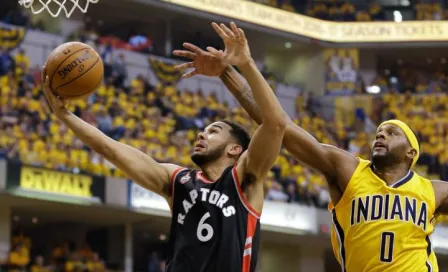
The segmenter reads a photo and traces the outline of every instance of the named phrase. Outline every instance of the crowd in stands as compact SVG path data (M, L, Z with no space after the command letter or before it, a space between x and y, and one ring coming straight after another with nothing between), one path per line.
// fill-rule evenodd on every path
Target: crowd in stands
M380 4L374 0L359 1L329 0L320 0L308 1L307 7L303 5L307 2L305 1L291 0L251 0L251 1L292 12L301 13L306 15L324 20L337 21L382 21L386 20L384 10ZM422 0L416 2L413 6L416 20L442 20L447 18L448 14L443 6L442 1L428 1Z
M230 119L244 126L248 131L253 132L256 126L242 108L230 108L224 103L220 103L215 94L204 95L202 91L178 90L174 85L162 84L154 86L142 76L132 79L129 86L124 83L127 76L124 55L119 55L112 58L111 65L107 64L105 83L87 100L72 101L69 107L75 114L114 139L137 148L162 162L173 162L188 167L194 167L190 159L190 153L198 132L211 122L222 119ZM63 124L52 115L40 88L39 79L39 71L30 71L28 58L22 49L14 56L4 52L1 57L8 59L0 67L0 132L0 156L32 165L68 171L84 172L106 176L125 177L123 173L97 154L91 151ZM442 147L448 143L448 110L446 106L448 97L445 93L417 96L390 91L386 94L377 98L374 106L377 118L372 122L377 123L384 119L396 117L409 123L419 134L422 141L422 152L419 171L448 180L448 151ZM325 208L329 200L327 186L323 176L311 169L298 163L283 149L275 166L266 181L266 198L274 201L297 202ZM355 155L365 158L369 157L372 135L365 132L364 128L365 117L359 117L354 126L348 127L341 121L327 122L318 116L318 112L311 109L310 102L299 97L297 101L297 118L295 122L308 131L322 143L332 144L348 150Z
M138 148L161 162L173 162L188 167L194 167L190 159L191 148L198 132L211 122L222 119L230 119L242 125L251 132L256 127L242 108L230 108L224 103L220 103L215 94L206 95L200 90L178 90L174 84L164 83L155 85L143 76L128 79L125 55L114 54L110 44L98 48L105 65L105 82L88 100L72 101L69 107L75 114L116 140ZM8 50L0 50L0 156L28 164L67 171L86 172L98 175L124 177L123 173L97 154L91 151L52 115L40 88L40 70L30 68L30 62L24 50L19 50L13 55ZM388 75L379 75L374 83L388 94L378 98L375 106L377 113L375 123L387 118L396 117L408 122L419 132L422 140L423 153L421 159L422 171L431 175L439 175L443 179L448 179L448 154L442 147L448 140L448 124L443 118L448 116L445 104L448 100L442 90L446 89L445 75L441 73L429 76L426 72L401 70L397 77L402 86L398 86L390 81ZM282 150L275 166L266 181L266 198L275 201L297 202L325 208L329 200L326 183L322 175L296 162L286 151ZM356 124L363 126L365 118L360 118L355 125L349 127L341 121L328 122L319 117L318 111L313 111L308 102L300 96L297 101L297 118L295 122L308 131L321 142L345 148L355 155L365 158L369 158L371 135L357 128ZM86 27L78 36L92 45L98 44L98 34ZM413 96L408 93L438 93L421 97ZM157 63L151 63L154 70ZM395 89L402 91L396 94Z
M72 243L66 242L54 246L50 255L45 257L41 255L41 252L36 252L35 248L33 248L32 239L20 230L13 232L11 243L11 249L7 262L1 266L8 271L19 272L31 271L29 272L49 272L54 271L77 272L81 271L86 272L104 272L106 269L104 262L100 259L99 255L91 250L88 244L84 244L81 248L76 248Z
M166 85L151 86L147 79L140 75L131 81L130 86L123 86L126 77L125 60L122 54L114 59L106 77L106 81L89 100L74 101L69 106L70 110L87 122L97 127L107 135L123 143L136 147L160 161L173 162L189 167L194 167L190 159L192 144L196 139L198 132L211 122L222 119L230 119L242 125L251 132L255 129L254 124L242 108L231 109L225 104L220 103L214 94L206 96L199 90L195 92L186 90L181 92L174 86ZM27 74L29 61L22 52L11 58L15 63L7 73L0 76L0 93L1 116L0 153L9 159L33 165L62 170L73 170L108 176L124 177L124 174L97 154L89 150L61 123L52 115L39 86L39 71L34 71L33 75ZM279 157L277 166L266 184L270 188L267 195L268 199L305 202L325 206L328 199L325 195L325 183L321 176L299 165L287 167L293 162L287 153ZM324 123L321 119L315 122L304 116L302 125L306 128L320 130ZM287 195L283 195L282 187L288 187ZM321 202L322 197L327 200Z
M383 11L381 6L377 3L373 2L369 4L358 7L348 1L332 2L334 1L328 2L322 1L324 2L317 2L309 6L306 11L306 15L320 19L324 20L337 21L384 21L385 19L385 15Z
M439 69L428 69L428 67L415 67L411 64L399 65L393 70L386 70L378 73L372 84L380 87L382 92L395 93L393 92L404 93L420 94L431 93L442 93L447 89L448 85L446 74L443 68ZM440 65L444 65L447 61L441 57L440 61ZM439 62L435 58L434 62ZM429 58L428 61L432 62Z

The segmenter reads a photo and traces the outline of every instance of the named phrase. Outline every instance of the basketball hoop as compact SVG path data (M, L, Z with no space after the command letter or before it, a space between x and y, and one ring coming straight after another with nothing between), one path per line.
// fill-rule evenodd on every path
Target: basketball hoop
M98 3L99 0L86 0L85 6L83 7L79 4L80 0L18 0L19 4L25 7L30 9L34 14L38 14L45 10L53 17L58 17L61 12L64 11L67 18L69 18L76 9L77 7L82 13L86 13L90 3ZM52 2L57 7L55 11L51 10L49 6ZM70 8L66 7L67 1L69 5L74 5ZM33 6L33 3L38 3L39 7Z

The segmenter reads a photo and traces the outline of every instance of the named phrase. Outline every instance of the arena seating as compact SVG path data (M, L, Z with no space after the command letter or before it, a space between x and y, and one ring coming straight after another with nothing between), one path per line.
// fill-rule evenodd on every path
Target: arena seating
M95 271L99 272L104 271L105 266L103 262L96 253L91 250L88 244L84 244L82 248L76 249L72 246L70 242L66 242L53 246L52 254L50 260L45 260L37 251L32 254L36 256L34 260L30 259L31 252L34 250L32 246L32 240L23 231L19 229L15 231L11 241L11 246L12 250L9 254L8 263L10 269L13 268L17 271L45 272L50 271L65 271L69 272L74 271ZM29 270L25 270L28 266Z
M151 86L143 77L139 76L131 81L130 87L122 88L117 86L111 77L88 101L74 101L69 104L70 110L114 139L140 149L160 161L177 163L184 166L193 167L189 158L192 146L197 134L207 123L224 118L228 118L241 124L251 132L255 129L255 125L242 108L231 108L220 103L213 94L206 97L200 92L179 92L175 87L168 85ZM19 160L25 163L54 169L82 171L105 176L125 177L122 172L83 145L69 130L52 115L39 86L39 71L30 71L28 59L23 51L14 56L16 67L14 71L10 70L0 77L1 98L1 117L0 154L11 160ZM443 147L448 141L446 134L448 127L446 105L448 97L440 93L422 96L389 92L381 97L382 118L396 117L406 121L420 133L423 151L418 170L435 178L447 178L448 166L448 153ZM329 200L326 184L323 176L298 163L284 149L278 159L276 166L266 182L268 200L298 202L325 208ZM372 136L365 133L358 133L352 140L348 137L353 128L347 128L341 120L327 122L308 111L302 97L297 97L297 124L313 134L320 142L346 148L356 156L368 158ZM143 120L140 124L136 119Z
M291 0L251 0L251 1L292 12L303 13L306 15L324 20L339 21L384 21L386 18L382 6L375 1L328 1L324 0L320 1L308 1L308 6L304 8L304 2ZM416 20L442 20L447 17L447 13L440 1L417 1L419 2L413 5Z

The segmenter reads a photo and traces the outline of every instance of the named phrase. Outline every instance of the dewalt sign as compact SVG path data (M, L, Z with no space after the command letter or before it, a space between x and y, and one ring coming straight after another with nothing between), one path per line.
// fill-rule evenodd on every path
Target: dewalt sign
M83 174L77 174L59 171L36 167L27 166L18 164L8 163L7 184L8 191L21 194L37 196L46 196L51 200L53 196L66 198L69 197L84 200L88 202L104 202L105 186L104 177L99 177Z

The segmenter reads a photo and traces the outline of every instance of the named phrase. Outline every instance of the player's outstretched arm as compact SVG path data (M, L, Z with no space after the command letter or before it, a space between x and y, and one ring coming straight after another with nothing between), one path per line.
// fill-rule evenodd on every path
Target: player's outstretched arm
M358 163L358 161L350 154L336 147L327 145L320 144L314 137L290 120L285 114L288 123L283 141L285 148L297 159L326 175L328 180L339 189L344 190L345 186L348 182ZM176 66L180 70L191 68L195 68L184 75L184 79L198 74L202 74L208 76L219 76L222 81L252 118L260 125L262 122L260 109L254 98L252 88L244 78L234 69L227 63L207 52L190 43L184 43L185 50L174 50L174 55L185 57L192 61Z
M286 150L292 154L296 159L309 166L319 171L326 176L328 181L339 188L341 190L345 190L346 185L350 179L358 164L358 160L349 153L334 146L321 144L309 133L294 123L285 112L285 117L287 120L287 126L283 140L283 144ZM261 118L260 109L253 96L253 89L239 74L234 68L227 68L220 77L222 81L253 119L258 123L262 122Z
M433 186L435 194L436 204L436 212L448 215L448 182L444 181L436 180L432 180L431 182Z
M160 164L139 150L116 141L108 137L96 128L85 122L66 109L64 101L54 95L49 86L49 80L44 68L41 75L44 80L43 90L53 112L56 116L70 128L79 139L96 152L112 163L136 182L145 188L163 196L168 200L170 196L170 181L172 174L180 167L170 164Z
M279 153L283 136L286 126L286 121L283 110L273 91L260 72L251 56L249 46L243 30L237 27L234 23L230 23L230 29L223 24L219 25L213 22L212 26L218 34L223 39L225 46L225 51L219 51L210 47L206 49L218 58L229 64L238 66L248 83L254 91L254 99L260 109L260 115L262 123L256 131L252 139L247 152L243 155L238 164L238 169L246 178L250 176L255 180L262 180L273 165Z

